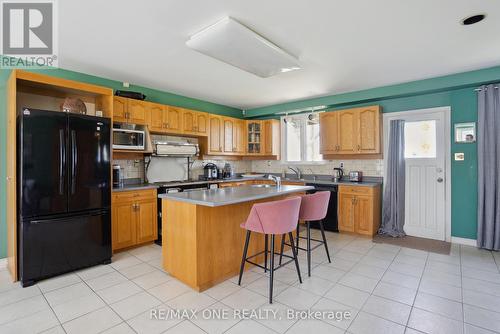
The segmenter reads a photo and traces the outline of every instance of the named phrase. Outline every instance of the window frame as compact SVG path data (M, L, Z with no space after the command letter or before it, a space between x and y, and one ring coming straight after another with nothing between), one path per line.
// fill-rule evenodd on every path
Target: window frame
M307 157L307 147L306 122L309 115L314 114L319 114L319 112L308 112L308 113L280 116L281 148L281 157L280 161L282 165L323 165L327 163L327 160L323 159L318 161L309 161L304 159ZM301 122L300 132L301 134L300 146L301 150L301 161L287 161L287 135L286 126L284 120L288 117L296 117L298 116L304 119L304 122ZM321 137L321 131L320 134Z

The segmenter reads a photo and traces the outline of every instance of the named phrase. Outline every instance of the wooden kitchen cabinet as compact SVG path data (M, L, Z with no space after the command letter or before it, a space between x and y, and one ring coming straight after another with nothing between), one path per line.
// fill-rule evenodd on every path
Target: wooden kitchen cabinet
M131 247L136 244L136 229L135 208L132 201L120 201L112 204L112 248L113 250Z
M246 123L244 120L236 119L233 122L233 153L240 155L244 155L245 154L246 146Z
M263 123L263 134L264 138L263 143L263 154L266 156L277 156L279 160L280 150L280 120L264 120Z
M356 153L356 147L357 143L356 139L358 135L358 130L356 124L357 115L355 110L351 108L351 110L338 111L338 147L337 154L352 154Z
M320 150L321 154L336 154L338 150L338 143L339 113L335 112L325 112L319 114L320 122Z
M167 132L172 133L182 133L182 108L175 107L171 106L167 106L166 110L167 116L167 125L166 123Z
M208 154L212 154L219 155L223 153L224 135L223 121L223 117L216 115L209 115L209 129L208 142L209 142L208 149Z
M381 129L380 130L381 123L381 119L380 108L377 106L370 106L372 107L358 108L358 126L359 128L357 142L357 148L359 153L364 154L377 154L381 153L381 147L380 143Z
M127 122L127 100L128 99L116 96L114 97L113 98L113 120L119 122Z
M255 121L247 121L247 132L246 130L247 138L247 146L246 153L250 155L260 155L263 153L262 146L262 137L263 133L262 128L262 121L257 120Z
M138 244L156 240L158 231L157 224L157 202L156 197L153 198L137 201L137 211L136 234L136 239Z
M338 227L340 232L353 232L359 234L372 236L377 233L380 224L381 214L381 200L380 198L381 186L368 187L364 186L344 186L340 185L338 195Z
M320 153L324 155L351 155L354 159L356 155L373 155L381 153L381 143L380 139L381 133L381 124L380 120L381 114L379 106L369 106L365 107L328 112L320 114Z
M225 154L231 154L235 153L236 149L236 143L234 142L235 138L235 120L231 118L227 117L223 117L222 119L223 135L223 145L222 152Z
M208 136L208 113L203 112L199 112L187 109L183 109L182 113L182 117L183 133L186 134L192 134L198 136Z
M149 111L149 102L139 100L131 99L120 97L115 96L113 99L113 120L117 122L145 125L146 123L146 118Z
M152 132L162 132L166 131L167 115L165 106L158 104L151 104L150 110L150 114L148 117L148 122L149 130Z
M157 223L157 198L156 189L150 189L146 190L141 190L117 192L113 193L112 198L112 249L117 250L131 247L137 245L156 240L158 232Z

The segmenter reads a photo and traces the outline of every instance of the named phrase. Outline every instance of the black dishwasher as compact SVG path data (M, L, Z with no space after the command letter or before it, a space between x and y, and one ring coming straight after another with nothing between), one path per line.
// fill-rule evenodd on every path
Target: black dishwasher
M331 195L330 196L327 214L323 221L324 229L328 231L338 232L338 216L337 211L338 203L337 205L338 185L328 185L312 183L307 183L306 186L315 186L315 189L307 191L308 194L313 193L320 191L330 191ZM314 228L319 229L319 224L316 222L311 222L311 227Z

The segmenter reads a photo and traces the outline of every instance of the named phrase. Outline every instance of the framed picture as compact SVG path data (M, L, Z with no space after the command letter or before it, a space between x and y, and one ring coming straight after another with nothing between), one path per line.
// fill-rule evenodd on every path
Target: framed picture
M474 122L470 122L466 123L457 123L454 125L455 135L455 142L458 143L472 143L476 142L476 123Z

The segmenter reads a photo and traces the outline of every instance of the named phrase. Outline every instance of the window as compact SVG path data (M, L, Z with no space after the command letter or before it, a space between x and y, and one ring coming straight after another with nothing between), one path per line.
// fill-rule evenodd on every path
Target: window
M283 145L282 149L283 161L288 162L314 162L323 161L322 155L320 154L319 113L310 113L308 114L304 114L282 117L281 119L283 139Z
M429 120L427 121L423 121L405 122L405 158L436 158L436 120Z

